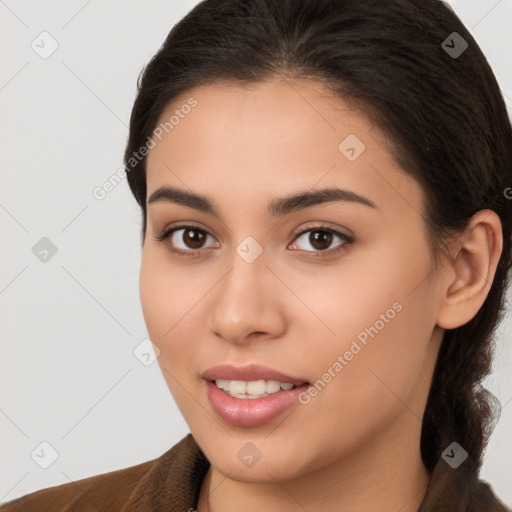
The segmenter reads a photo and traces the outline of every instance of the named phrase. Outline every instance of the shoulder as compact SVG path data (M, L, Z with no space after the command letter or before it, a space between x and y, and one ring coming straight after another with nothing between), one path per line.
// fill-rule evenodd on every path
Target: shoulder
M197 498L201 483L209 465L208 461L190 433L158 458L126 468L35 491L0 505L0 512L140 512L146 510L189 509Z
M50 510L55 512L67 510L98 511L108 511L120 510L123 505L129 498L131 493L140 481L151 469L158 459L154 459L134 466L43 489L34 492L0 505L0 512L25 512Z

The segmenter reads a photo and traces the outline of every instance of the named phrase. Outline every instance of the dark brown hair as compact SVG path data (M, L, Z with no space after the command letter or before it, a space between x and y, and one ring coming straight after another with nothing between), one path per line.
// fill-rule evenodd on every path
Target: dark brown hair
M164 109L178 96L198 86L226 80L240 86L278 77L315 79L324 83L336 95L370 117L392 143L392 153L398 164L421 184L426 198L425 224L436 256L449 235L462 233L474 212L487 208L496 212L501 219L504 241L503 250L492 286L484 303L473 319L465 325L445 332L423 420L421 440L422 459L431 472L443 450L455 440L469 453L467 464L476 475L481 465L483 451L496 416L494 397L481 387L481 382L491 369L493 334L504 313L504 295L511 263L512 201L506 197L512 185L512 132L504 101L496 79L486 59L474 39L454 12L444 2L432 0L207 0L200 3L172 28L164 43L139 76L138 92L131 116L129 137L125 153L125 168L131 190L142 210L142 237L144 241L146 225L146 158L133 158L152 134ZM455 56L446 50L446 39L452 47L454 31L469 45L462 54Z

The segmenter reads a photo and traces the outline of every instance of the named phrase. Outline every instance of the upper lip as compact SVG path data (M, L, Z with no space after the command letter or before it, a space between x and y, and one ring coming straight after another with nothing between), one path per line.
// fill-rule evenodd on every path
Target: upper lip
M277 370L264 366L255 364L251 364L244 366L236 366L229 364L222 364L210 368L205 371L202 376L205 379L211 381L218 379L227 380L241 380L245 381L264 380L275 380L284 383L290 383L296 385L300 385L308 382L307 379L299 378L287 375Z

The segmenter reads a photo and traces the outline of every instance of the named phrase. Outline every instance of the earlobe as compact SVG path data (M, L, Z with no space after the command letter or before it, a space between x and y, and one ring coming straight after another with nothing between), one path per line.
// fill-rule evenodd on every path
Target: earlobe
M454 243L458 247L454 250L455 256L451 262L446 282L443 286L446 291L438 314L437 325L445 329L454 329L467 323L475 316L485 300L491 287L502 251L503 241L501 222L495 211L487 210L481 210L474 214L464 234Z

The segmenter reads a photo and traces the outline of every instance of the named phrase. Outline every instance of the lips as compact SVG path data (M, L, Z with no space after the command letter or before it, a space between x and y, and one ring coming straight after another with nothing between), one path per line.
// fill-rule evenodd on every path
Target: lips
M208 381L213 381L217 379L230 380L241 380L245 381L266 380L274 380L293 384L297 386L310 382L305 378L291 376L277 370L262 365L252 364L245 366L236 366L228 364L222 364L210 368L203 373L202 378Z
M299 397L301 393L305 392L308 386L305 384L286 391L282 390L257 399L248 399L233 397L217 387L213 382L206 381L206 395L213 410L221 419L230 424L239 427L257 427L273 421L280 417L288 410L299 405L300 402Z

